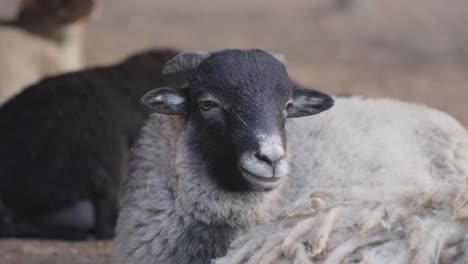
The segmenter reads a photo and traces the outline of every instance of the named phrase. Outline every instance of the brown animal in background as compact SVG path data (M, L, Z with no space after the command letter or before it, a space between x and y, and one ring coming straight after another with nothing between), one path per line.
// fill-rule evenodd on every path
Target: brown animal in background
M92 13L95 6L95 0L21 0L17 17L10 21L3 22L0 28L0 105L10 98L19 93L22 89L45 76L78 69L83 66L82 57L83 23Z

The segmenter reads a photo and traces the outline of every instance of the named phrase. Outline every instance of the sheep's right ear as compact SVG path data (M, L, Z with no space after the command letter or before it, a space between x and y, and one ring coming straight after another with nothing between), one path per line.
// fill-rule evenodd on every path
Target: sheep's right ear
M188 106L187 89L174 87L161 87L153 90L145 94L141 99L141 103L150 110L158 113L170 115L188 115Z
M326 94L316 90L309 89L303 88L297 85L294 85L293 97L291 101L287 110L288 112L288 117L300 117L312 115L317 114L323 111L330 109L334 104L334 99L330 96Z

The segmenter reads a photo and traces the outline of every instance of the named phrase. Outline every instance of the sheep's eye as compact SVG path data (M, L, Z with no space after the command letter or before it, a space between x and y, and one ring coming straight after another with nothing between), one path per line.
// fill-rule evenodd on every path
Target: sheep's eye
M199 106L201 110L206 111L207 111L213 108L218 107L218 104L212 101L203 101L199 103Z
M291 110L289 109L294 105L290 102L285 105L285 110L287 111Z

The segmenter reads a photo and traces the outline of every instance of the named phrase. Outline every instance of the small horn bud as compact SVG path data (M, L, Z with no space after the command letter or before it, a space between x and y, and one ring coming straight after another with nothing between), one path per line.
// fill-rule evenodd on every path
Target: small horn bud
M210 56L210 53L206 52L185 52L178 55L168 61L163 68L162 73L165 74L173 73L184 72L198 68L198 67L204 60Z
M285 65L286 65L286 60L285 55L278 53L272 55L279 61Z

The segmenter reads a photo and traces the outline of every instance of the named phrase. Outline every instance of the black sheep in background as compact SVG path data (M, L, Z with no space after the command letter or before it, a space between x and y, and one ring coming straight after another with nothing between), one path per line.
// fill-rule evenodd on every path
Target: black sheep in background
M113 236L116 217L118 212L118 190L120 181L127 173L127 159L134 139L148 114L140 105L140 98L148 91L156 87L184 82L184 78L178 75L162 76L161 71L164 63L178 53L171 50L155 50L133 56L118 65L91 69L48 78L28 88L0 108L0 237L12 237L54 239L84 239L88 237L109 238Z

